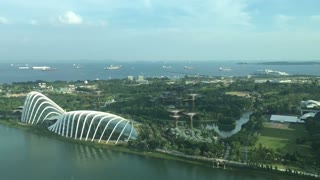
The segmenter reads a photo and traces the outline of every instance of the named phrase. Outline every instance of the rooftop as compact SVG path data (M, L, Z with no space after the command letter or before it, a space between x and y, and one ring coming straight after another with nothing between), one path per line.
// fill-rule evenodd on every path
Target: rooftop
M270 121L276 122L280 122L285 123L283 122L296 123L305 123L304 121L300 119L296 116L292 116L278 115L272 115L270 119Z

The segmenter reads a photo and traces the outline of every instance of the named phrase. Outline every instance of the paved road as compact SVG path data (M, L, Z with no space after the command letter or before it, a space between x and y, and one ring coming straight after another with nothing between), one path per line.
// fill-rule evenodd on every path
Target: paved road
M212 162L217 162L223 163L226 165L231 165L233 166L244 167L249 165L246 163L239 162L235 161L231 161L219 158L208 158L200 156L196 156L186 155L178 151L165 150L161 149L156 149L156 151L161 152L167 154L174 155L180 157L188 158L189 159L200 160ZM320 177L316 174L314 174L301 171L298 171L298 173L299 173L314 177ZM287 170L279 168L278 167L278 171L286 172L285 171Z

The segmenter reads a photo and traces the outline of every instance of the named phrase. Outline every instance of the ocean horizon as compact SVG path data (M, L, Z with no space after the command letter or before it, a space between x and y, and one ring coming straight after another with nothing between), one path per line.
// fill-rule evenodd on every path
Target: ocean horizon
M320 76L320 64L292 65L266 65L255 63L238 63L242 61L215 62L205 61L189 61L185 62L179 61L173 62L157 61L151 62L143 61L125 62L109 61L105 62L101 61L89 62L80 62L56 63L34 63L30 64L24 63L2 63L0 67L0 84L18 82L24 82L41 80L42 81L60 81L96 80L121 79L129 77L127 76L132 76L136 77L142 75L147 78L150 77L157 77L180 78L186 75L215 76L227 77L234 76L245 76L254 74L256 71L266 69L273 69L271 70L286 72L290 75L301 75ZM54 69L48 71L25 69L18 69L23 66L33 67L34 66L47 66ZM106 70L105 67L112 66L121 65L121 68L116 70Z

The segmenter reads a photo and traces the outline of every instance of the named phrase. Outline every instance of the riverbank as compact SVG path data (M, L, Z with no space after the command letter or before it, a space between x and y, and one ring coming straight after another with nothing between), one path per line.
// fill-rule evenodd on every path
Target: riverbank
M209 167L211 165L204 161L197 161L188 159L181 157L179 157L158 151L140 151L129 148L127 146L123 145L119 145L105 144L87 141L81 141L69 138L63 137L61 136L46 130L43 126L33 126L17 122L11 121L0 120L0 125L4 125L7 126L24 130L35 134L42 135L64 141L72 143L80 144L89 146L97 148L113 150L113 151L117 151L143 156L150 157L159 158L178 161L189 163L197 165L201 165Z
M158 149L157 151L151 151L153 152L145 151L140 151L128 148L128 147L123 145L119 146L120 145L114 145L100 144L93 142L86 142L60 136L51 132L46 130L45 126L32 126L23 124L18 122L10 121L1 121L0 119L0 124L7 126L24 130L39 135L57 139L63 141L84 145L97 148L110 150L133 154L146 157L154 158L158 158L190 163L195 165L199 165L214 168L222 168L228 170L242 171L243 169L251 171L255 173L270 173L278 175L285 177L301 177L305 178L307 177L311 179L316 177L307 176L296 174L290 174L277 170L278 171L268 169L260 168L248 165L244 163L237 162L231 161L226 161L222 159L211 158L207 158L198 156L191 156L185 155L181 153L165 150Z

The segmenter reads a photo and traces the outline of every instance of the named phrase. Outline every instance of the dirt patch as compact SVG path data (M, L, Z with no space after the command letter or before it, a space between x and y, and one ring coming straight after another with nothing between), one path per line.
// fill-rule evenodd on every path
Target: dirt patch
M290 123L278 123L270 122L266 122L265 124L264 122L264 127L270 128L281 129L289 129L289 127Z
M231 92L226 92L226 95L230 95L242 97L249 97L247 98L251 97L249 93L247 92L237 91L233 91Z

